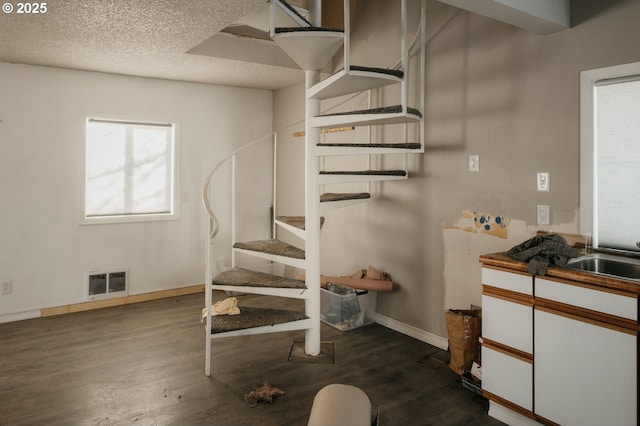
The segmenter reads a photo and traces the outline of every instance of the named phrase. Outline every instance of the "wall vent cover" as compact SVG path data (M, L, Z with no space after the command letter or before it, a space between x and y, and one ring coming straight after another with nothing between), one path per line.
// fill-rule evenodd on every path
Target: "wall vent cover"
M127 277L127 272L124 268L112 271L92 271L87 274L88 289L87 300L96 300L109 298L126 296L128 292Z

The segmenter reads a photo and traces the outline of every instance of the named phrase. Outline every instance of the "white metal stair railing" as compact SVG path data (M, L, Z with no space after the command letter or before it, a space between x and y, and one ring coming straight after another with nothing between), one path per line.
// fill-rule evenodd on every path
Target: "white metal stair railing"
M406 153L424 152L424 128L423 124L425 67L425 0L422 1L422 14L416 36L410 46L406 46L407 20L406 0L401 0L402 58L393 68L402 68L402 75L350 66L350 31L349 0L345 0L345 33L320 28L290 10L286 14L298 26L308 27L302 31L276 30L276 20L279 25L283 18L275 18L278 11L289 8L285 1L272 0L270 33L275 42L293 58L306 72L305 149L305 212L303 229L273 215L274 238L278 228L286 229L304 241L303 255L286 256L255 250L249 245L235 243L235 226L232 222L232 239L234 243L232 264L235 268L235 253L239 252L304 269L306 273L306 289L280 288L269 288L253 286L243 287L250 293L299 298L305 301L305 316L277 325L212 334L211 306L213 289L231 291L238 288L225 282L214 286L212 247L219 225L210 203L210 189L211 179L223 162L230 159L234 165L235 154L255 144L257 140L239 149L213 169L207 176L203 190L203 200L209 216L206 271L206 354L205 375L211 375L211 339L219 337L291 330L305 330L305 353L317 356L320 352L320 238L321 214L331 209L355 204L371 198L369 192L321 194L321 186L353 182L366 182L407 178ZM401 86L402 103L394 109L376 113L354 111L324 115L320 114L321 100L367 90L376 90L395 83ZM337 126L364 126L390 124L405 123L404 141L399 143L371 143L371 138L365 143L343 144L320 144L321 128ZM321 169L324 156L349 155L371 155L405 153L405 169L398 171L373 170L357 171L325 171ZM410 56L420 32L420 105L418 110L408 108L408 73ZM345 48L345 69L320 82L320 72L344 42ZM419 142L407 142L406 122L419 126ZM275 201L275 146L274 149L274 211L277 212ZM310 16L311 22L320 17L318 13Z
M423 0L419 26L411 43L407 47L407 13L406 0L401 1L401 58L391 69L371 69L359 66L352 66L350 62L350 36L349 1L345 0L344 5L345 27L344 66L342 70L307 89L307 102L317 99L321 100L353 93L361 89L376 90L395 84L400 85L402 103L394 107L384 107L365 110L316 115L311 118L310 127L326 129L331 128L400 124L404 124L404 141L399 143L371 143L371 131L367 143L321 143L320 140L310 148L313 155L323 158L331 156L350 155L368 155L370 165L372 155L389 154L404 154L404 172L388 170L374 170L350 172L330 171L321 171L318 180L319 184L337 184L341 183L387 181L408 178L407 166L409 153L424 153L424 117L420 111L424 111L425 100L424 96L426 35L424 30L426 22L425 15L426 2ZM418 42L420 43L419 109L409 108L408 101L409 61ZM419 142L407 142L408 126L412 124L418 125ZM391 72L400 69L399 73Z
M211 349L212 339L225 337L296 330L306 330L312 326L311 320L304 314L299 315L294 312L269 310L265 309L242 307L243 315L251 320L251 315L264 317L266 314L273 315L272 324L252 326L248 328L238 327L234 324L226 325L223 321L221 330L213 330L212 315L213 290L238 291L238 286L225 284L213 285L213 279L214 260L213 253L213 242L219 230L219 222L211 203L211 185L213 177L223 165L231 160L232 166L232 234L235 234L234 212L235 208L235 170L235 159L238 154L266 140L272 141L273 151L276 152L276 132L272 132L241 147L213 167L206 177L202 193L203 202L208 215L208 229L206 249L205 282L205 302L206 312L205 331L206 335L205 364L205 375L209 376L211 372ZM272 287L259 287L249 284L242 287L242 291L247 293L262 294L301 299L306 299L308 294L305 289L298 286ZM232 255L232 267L235 267L235 259ZM235 241L235 235L231 238Z

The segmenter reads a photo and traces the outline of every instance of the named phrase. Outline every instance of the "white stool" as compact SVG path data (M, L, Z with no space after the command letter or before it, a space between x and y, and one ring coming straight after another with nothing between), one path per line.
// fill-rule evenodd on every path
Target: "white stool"
M351 385L337 384L330 384L321 389L314 398L308 426L371 426L371 404L369 399L365 393L360 389Z

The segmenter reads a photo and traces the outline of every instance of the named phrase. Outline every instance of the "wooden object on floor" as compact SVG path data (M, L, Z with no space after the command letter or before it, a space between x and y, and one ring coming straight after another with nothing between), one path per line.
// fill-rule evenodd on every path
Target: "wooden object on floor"
M204 284L193 286L153 292L136 295L131 295L124 297L113 298L81 303L42 309L41 316L46 317L92 310L124 305L174 297L204 292Z

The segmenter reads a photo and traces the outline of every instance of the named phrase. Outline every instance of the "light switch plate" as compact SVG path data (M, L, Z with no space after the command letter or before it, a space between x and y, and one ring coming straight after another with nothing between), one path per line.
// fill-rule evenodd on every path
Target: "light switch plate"
M547 172L541 172L537 173L537 191L549 191L549 173Z
M478 172L479 170L479 155L469 155L469 160L468 167L470 172Z
M540 225L550 225L550 207L547 205L537 205L537 223Z

